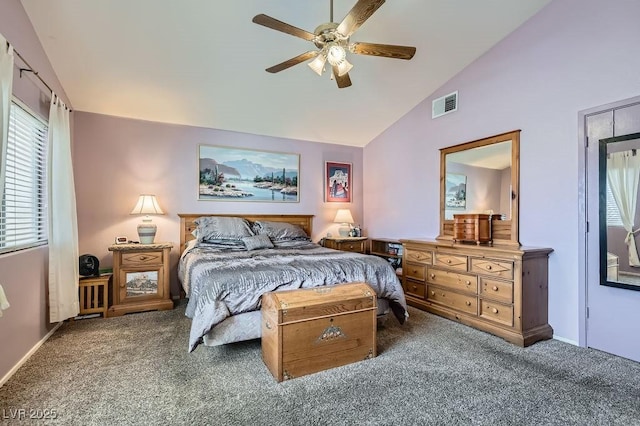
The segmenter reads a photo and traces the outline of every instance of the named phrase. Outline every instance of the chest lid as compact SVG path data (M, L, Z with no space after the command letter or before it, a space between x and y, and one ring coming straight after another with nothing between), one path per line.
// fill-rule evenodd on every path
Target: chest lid
M265 293L262 297L262 307L263 315L271 316L279 324L301 321L343 314L365 310L375 310L377 305L376 295L372 288L365 283L349 283L332 286L325 286Z

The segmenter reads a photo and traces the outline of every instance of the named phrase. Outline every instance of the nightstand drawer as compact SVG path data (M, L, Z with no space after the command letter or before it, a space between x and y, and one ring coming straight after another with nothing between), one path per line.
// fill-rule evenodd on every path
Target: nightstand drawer
M365 241L355 241L353 242L339 242L338 245L338 249L344 251L356 252L361 253L365 252Z
M163 264L163 251L148 251L140 252L122 253L121 260L121 265L126 267L137 266L143 266Z

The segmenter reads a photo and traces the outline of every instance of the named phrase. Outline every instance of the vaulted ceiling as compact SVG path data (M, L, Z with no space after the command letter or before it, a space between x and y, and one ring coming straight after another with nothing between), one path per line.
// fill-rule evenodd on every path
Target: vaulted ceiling
M351 36L351 41L414 46L418 49L412 61L349 54L348 59L354 66L349 73L353 86L339 90L326 72L321 78L304 63L275 74L264 72L267 68L315 48L311 42L254 24L251 18L262 13L310 32L322 23L329 22L330 0L244 0L240 1L184 0L22 0L23 5L59 79L76 110L162 122L191 125L286 138L359 146L364 146L456 74L540 10L549 0L388 0ZM340 22L357 0L334 0L334 21Z

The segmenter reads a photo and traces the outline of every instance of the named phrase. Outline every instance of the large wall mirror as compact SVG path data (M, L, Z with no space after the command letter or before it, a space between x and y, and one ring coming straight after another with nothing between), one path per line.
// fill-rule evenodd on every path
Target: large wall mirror
M627 135L600 140L599 155L599 180L600 234L600 284L640 291L640 261L636 240L640 230L640 207L638 209L640 173L640 132Z
M519 246L518 235L519 165L519 141L520 129L510 132L441 149L440 200L440 233L437 240L453 240L453 224L454 214L492 214L492 244Z

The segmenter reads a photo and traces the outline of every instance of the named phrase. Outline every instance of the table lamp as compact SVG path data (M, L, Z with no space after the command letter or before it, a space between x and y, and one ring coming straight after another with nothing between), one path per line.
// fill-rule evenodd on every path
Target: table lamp
M354 222L353 218L349 209L338 209L333 223L342 223L338 230L340 236L344 237L348 237L351 228L351 224Z
M164 214L157 201L155 195L145 194L140 195L136 205L131 212L131 214L141 214L146 215L137 227L139 238L141 244L152 244L156 235L157 227L152 221L149 215L154 214Z

